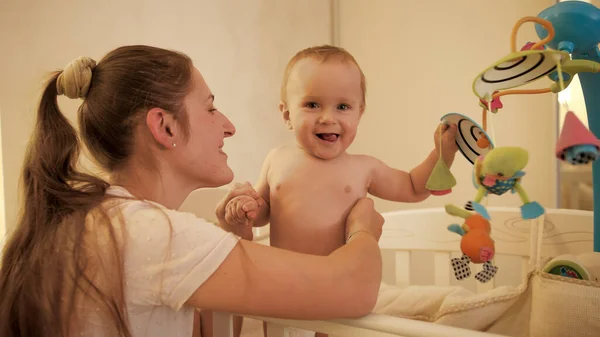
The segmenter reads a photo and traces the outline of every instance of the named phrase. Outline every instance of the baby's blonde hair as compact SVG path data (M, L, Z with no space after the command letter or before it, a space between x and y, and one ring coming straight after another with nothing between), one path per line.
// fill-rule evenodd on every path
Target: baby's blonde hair
M318 45L320 46L315 46L304 49L296 53L290 60L287 65L285 70L281 88L280 97L282 102L287 102L287 86L292 69L301 59L310 58L322 63L326 62L331 58L335 58L339 59L343 62L348 62L354 64L360 72L361 82L360 84L362 93L362 107L364 108L366 104L366 81L364 73L353 56L343 48L330 45Z

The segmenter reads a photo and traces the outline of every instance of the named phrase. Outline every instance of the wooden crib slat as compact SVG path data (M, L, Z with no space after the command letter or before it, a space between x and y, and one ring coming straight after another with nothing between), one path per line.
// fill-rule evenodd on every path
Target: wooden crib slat
M228 313L218 312L213 312L213 334L216 336L233 337L233 315Z
M410 285L410 251L396 251L395 254L395 284L402 287Z
M288 337L290 336L289 332L289 328L285 327L285 326L274 323L268 322L267 325L267 336L272 337Z
M521 271L522 269L521 275L524 276L529 272L531 267L532 267L531 262L529 257L521 257Z
M451 273L450 275L451 252L434 252L434 285L441 286L450 286L450 281Z

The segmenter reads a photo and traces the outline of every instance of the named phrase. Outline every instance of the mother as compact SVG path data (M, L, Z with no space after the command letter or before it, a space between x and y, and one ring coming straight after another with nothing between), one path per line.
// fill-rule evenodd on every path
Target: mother
M381 258L377 243L383 221L368 199L359 200L347 220L347 235L355 233L345 246L326 257L304 255L245 241L191 214L176 211L190 192L198 188L222 186L232 181L233 175L223 151L224 139L235 134L235 128L215 106L213 94L188 57L180 53L147 46L125 46L112 51L97 64L90 58L77 58L61 72L54 73L43 91L33 135L23 167L24 206L15 230L6 244L0 271L0 336L192 336L194 308L282 318L327 319L362 316L370 312L375 303L381 277ZM109 182L80 170L77 165L80 148L77 133L58 108L57 95L84 99L77 115L81 137L91 155L110 177ZM225 203L237 193L248 192L241 189L229 193ZM223 219L223 205L217 207L217 218Z

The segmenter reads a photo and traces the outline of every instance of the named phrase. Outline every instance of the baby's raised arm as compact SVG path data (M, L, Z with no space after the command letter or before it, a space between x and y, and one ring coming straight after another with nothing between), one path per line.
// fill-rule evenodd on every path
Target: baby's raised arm
M413 172L408 172L390 167L379 159L368 156L366 156L369 163L371 177L368 189L369 194L382 199L399 202L419 202L424 200L429 196L429 192L419 180L418 167L412 170L417 170L417 174L413 177ZM419 189L418 185L423 185L423 188Z
M369 164L371 176L368 193L379 198L392 201L399 202L413 203L422 201L429 197L430 193L425 187L430 171L429 167L433 166L437 159L436 151L433 151L424 162L414 168L409 172L393 168L376 158L365 156Z
M434 141L435 147L423 161L409 172L396 169L390 167L378 159L366 156L370 166L371 174L371 179L368 192L373 195L386 200L401 202L419 202L428 198L432 194L426 187L427 182L437 162L440 158L440 153L447 166L451 167L458 148L455 142L455 138L457 131L457 125L439 124L434 134Z

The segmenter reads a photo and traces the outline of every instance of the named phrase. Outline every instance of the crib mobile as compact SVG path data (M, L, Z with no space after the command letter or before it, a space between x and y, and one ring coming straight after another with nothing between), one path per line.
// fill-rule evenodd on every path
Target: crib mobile
M441 118L442 123L456 124L458 128L456 142L461 153L473 166L473 183L477 191L473 200L466 202L464 209L451 205L446 205L446 213L466 219L464 225L452 224L447 229L462 236L461 245L462 257L450 259L457 280L461 280L471 275L469 263L483 263L483 269L474 277L482 283L491 280L499 268L493 265L494 242L491 236L490 216L481 202L491 194L500 196L509 191L518 194L522 202L521 214L524 219L535 219L544 214L545 210L538 202L529 200L522 182L528 160L528 152L520 147L496 147L493 139L488 132L488 119L505 107L500 98L507 95L557 93L565 89L571 82L575 74L579 76L585 99L590 128L586 127L565 103L567 111L560 136L555 146L555 155L557 159L573 165L593 164L594 195L600 195L600 165L594 162L600 157L600 142L593 132L600 133L600 77L594 74L600 72L600 9L588 3L579 1L564 1L544 10L536 17L524 17L515 24L511 36L511 52L480 73L473 81L472 88L482 110L482 126L466 115L458 113L448 113ZM545 266L544 271L552 274L597 281L600 276L600 217L594 213L594 252L577 256L558 256ZM440 156L426 184L433 196L450 194L457 181ZM526 43L518 52L516 48L516 38L519 27L526 22L533 22L540 41ZM514 89L547 77L553 82L549 87L538 89ZM600 209L600 198L594 198L594 209Z

